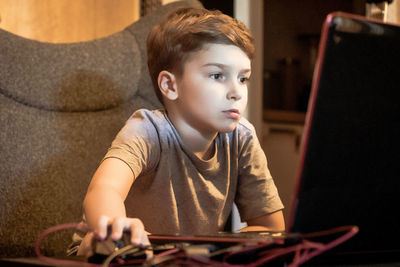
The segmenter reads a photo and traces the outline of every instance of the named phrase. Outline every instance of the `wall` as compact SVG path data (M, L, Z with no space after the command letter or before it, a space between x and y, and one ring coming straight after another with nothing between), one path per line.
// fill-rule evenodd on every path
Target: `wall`
M139 18L139 0L86 0L82 1L72 0L0 0L0 28L16 34L20 36L45 42L60 43L85 41L103 37L121 30Z
M390 23L400 24L400 0L393 0L393 1L389 6L388 4L387 17L387 21Z
M252 75L249 83L248 98L248 103L246 117L255 126L259 139L262 135L262 118L263 72L263 26L264 22L263 18L264 0L258 0L246 1L240 0L234 0L234 17L241 21L249 28L255 39L255 57L252 63Z

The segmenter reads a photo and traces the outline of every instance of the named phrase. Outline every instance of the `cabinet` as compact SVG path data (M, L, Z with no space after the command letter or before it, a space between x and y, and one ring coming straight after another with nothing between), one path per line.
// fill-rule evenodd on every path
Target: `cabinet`
M333 1L307 0L298 1L294 0L284 0L280 1L270 0L264 0L264 50L263 57L264 61L263 70L263 103L264 109L275 111L289 111L302 113L306 112L313 73L318 50L319 38L323 22L328 14L335 11L340 11L358 14L365 14L365 0L337 0Z
M288 226L292 205L297 174L300 157L300 148L301 140L304 128L302 124L274 123L263 123L263 131L262 146L267 157L268 161L268 165L277 187L281 198L285 207L284 214L286 226Z

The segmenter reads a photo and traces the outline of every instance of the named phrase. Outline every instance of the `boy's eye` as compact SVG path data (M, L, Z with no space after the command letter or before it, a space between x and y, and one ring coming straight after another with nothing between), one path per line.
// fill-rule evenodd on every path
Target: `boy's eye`
M214 73L216 74L211 74L210 77L211 79L218 80L223 78L222 74L218 73Z
M243 84L248 83L246 82L250 79L246 77L241 77L238 79L240 83L245 83Z

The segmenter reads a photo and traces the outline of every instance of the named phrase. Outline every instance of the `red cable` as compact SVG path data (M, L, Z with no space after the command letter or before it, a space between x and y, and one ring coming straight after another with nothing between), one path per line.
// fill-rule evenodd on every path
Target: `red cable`
M63 260L51 258L43 255L40 250L40 246L44 238L48 235L57 231L73 228L77 228L77 229L83 225L80 223L69 223L67 224L63 224L54 226L47 229L40 234L35 243L35 252L39 260L50 264L59 266L60 265L77 266L92 267L96 266L101 266L101 265L89 263L88 262L69 260Z
M314 237L321 233L325 235L328 234L326 233L331 234L336 233L344 231L349 231L342 236L326 244L321 248L309 253L310 254L306 253L306 255L302 256L301 255L297 261L293 261L289 266L297 266L304 263L314 257L346 241L358 233L359 229L358 226L342 226L344 227L340 227L329 230L311 234L310 234L306 236L310 236Z
M178 248L172 248L174 249L170 249L166 251L160 253L156 255L154 255L155 260L157 258L158 258L172 254L179 252L181 250Z
M326 244L304 240L303 243L284 248L277 248L265 251L259 254L266 255L253 262L244 266L250 267L254 267L263 265L268 262L280 256L286 255L294 252L295 254L293 261L287 267L293 267L298 266L304 263L314 257L342 243L346 241L355 235L358 231L358 226L345 226L336 228L319 232L303 235L303 237L316 237L325 236L345 231L348 231L344 235ZM263 246L254 246L256 247L246 248L235 252L230 254L223 259L225 260L235 254L239 254L248 251L252 249L257 249ZM238 266L236 265L229 265L232 266ZM314 250L310 252L313 248Z
M302 264L314 257L346 241L355 235L359 230L357 226L345 226L314 233L305 234L301 237L306 238L320 237L342 232L348 232L326 244L304 240L299 244L284 248L276 248L261 252L260 255L264 255L256 261L245 265L231 264L225 261L230 257L237 254L242 253L261 248L270 246L273 242L266 244L265 243L258 245L244 248L238 251L232 252L225 256L223 261L217 261L207 258L198 256L190 255L177 256L170 261L183 263L185 259L191 261L191 263L197 262L199 264L211 264L215 266L237 267L241 266L254 267L262 265L280 256L286 255L294 252L295 254L293 261L287 267L294 267ZM35 243L35 251L38 258L47 263L55 265L82 266L89 267L100 266L100 265L81 261L67 260L61 260L48 257L43 255L40 250L40 246L44 238L51 233L61 230L73 228L79 229L84 226L80 223L70 223L68 224L63 224L51 227L41 233ZM155 256L156 258L172 254L179 252L179 249L175 248L161 253Z

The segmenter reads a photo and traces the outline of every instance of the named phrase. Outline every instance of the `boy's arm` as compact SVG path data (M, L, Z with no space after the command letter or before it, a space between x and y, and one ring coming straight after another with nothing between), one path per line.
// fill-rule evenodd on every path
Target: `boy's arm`
M285 225L284 218L282 210L280 210L273 213L264 215L247 221L248 226L241 229L240 230L241 232L248 231L284 231L285 229Z
M124 201L129 191L134 180L133 173L126 163L116 158L108 158L102 162L93 177L84 201L84 210L87 221L89 225L100 238L105 238L107 234L107 226L112 223L112 239L120 239L124 229L130 229L132 233L132 243L139 244L143 244L148 242L146 234L142 222L138 219L130 218L126 218Z
M247 120L243 119L242 124L245 127L237 127L239 138L239 175L237 195L235 199L241 218L247 222L248 227L241 229L241 231L285 231L285 224L282 210L284 207L270 172L268 168L268 164L266 156L257 137L254 127Z

